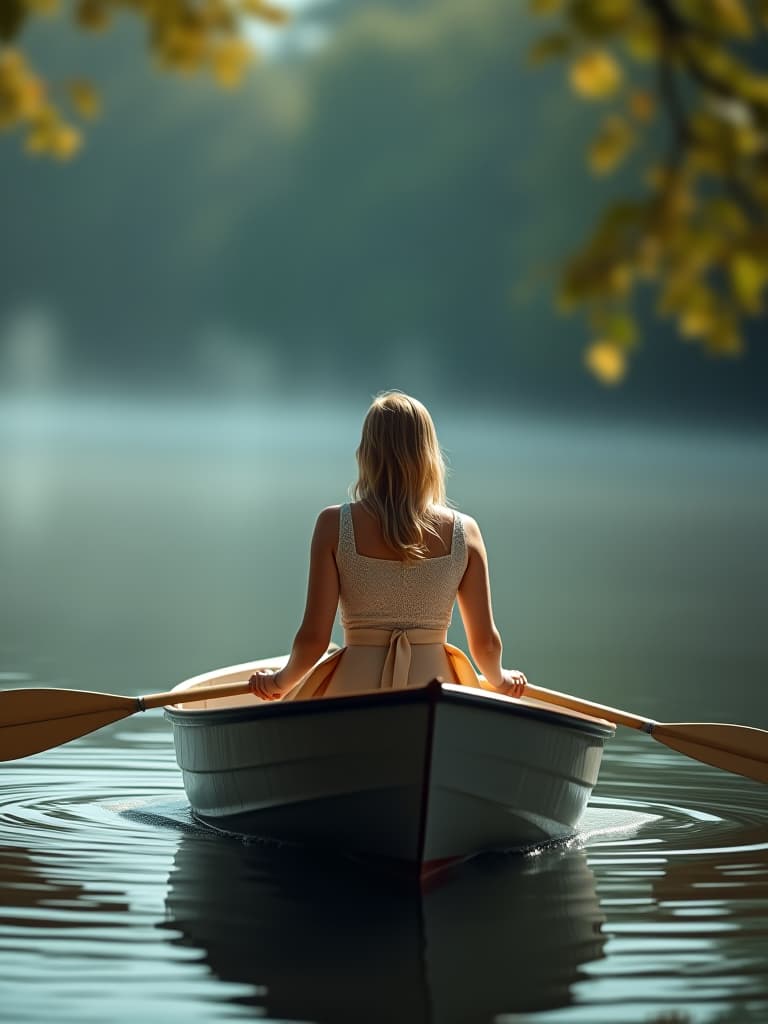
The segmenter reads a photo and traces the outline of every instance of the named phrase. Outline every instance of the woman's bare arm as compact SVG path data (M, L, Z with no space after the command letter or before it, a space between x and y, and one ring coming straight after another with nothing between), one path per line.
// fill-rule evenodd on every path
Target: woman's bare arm
M275 699L292 689L327 651L339 600L339 579L335 556L339 530L339 507L331 507L323 510L316 521L311 544L309 574L305 609L302 622L294 639L289 658L285 666L278 672L257 672L251 678L251 686L256 695L269 699Z
M458 602L467 637L470 652L476 664L487 681L497 689L520 694L526 681L524 674L516 670L504 670L501 663L502 653L502 642L493 615L487 554L481 532L474 518L463 516L468 554L468 563L458 591Z

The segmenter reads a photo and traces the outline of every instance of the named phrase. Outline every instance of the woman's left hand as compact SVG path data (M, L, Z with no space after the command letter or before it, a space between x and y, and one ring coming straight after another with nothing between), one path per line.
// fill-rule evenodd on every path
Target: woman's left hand
M506 695L517 697L522 696L528 680L522 671L514 669L502 669L502 685L499 691Z
M249 677L249 688L254 695L264 700L268 701L279 700L283 695L285 691L280 687L280 680L281 672L273 670L259 670Z

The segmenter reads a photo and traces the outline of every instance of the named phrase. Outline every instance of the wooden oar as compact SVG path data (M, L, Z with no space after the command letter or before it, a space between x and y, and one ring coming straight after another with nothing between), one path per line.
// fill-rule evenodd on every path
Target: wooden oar
M644 732L662 744L687 756L712 766L768 784L768 730L732 724L690 722L676 723L662 723L607 706L590 702L562 693L535 686L529 683L525 687L525 695L562 707Z
M249 692L248 682L242 679L139 697L128 697L85 691L41 688L0 692L0 760L12 760L45 750L79 737L138 712L168 705L245 694ZM704 763L768 784L768 731L745 726L717 723L662 723L613 708L528 683L525 688L525 696L641 731L667 746Z
M172 704L245 694L249 692L248 681L241 680L137 697L130 697L87 691L39 688L0 691L0 761L12 760L43 751L77 738L138 712Z

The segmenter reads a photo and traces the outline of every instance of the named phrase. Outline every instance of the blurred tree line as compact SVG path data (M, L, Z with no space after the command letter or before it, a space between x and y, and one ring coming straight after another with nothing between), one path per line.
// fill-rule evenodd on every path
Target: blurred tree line
M266 351L292 374L377 388L414 370L482 396L593 399L581 376L574 334L586 340L588 366L604 382L618 382L642 336L645 353L622 389L667 401L688 390L705 400L735 381L734 400L758 407L755 356L747 373L692 360L689 346L669 346L675 332L705 341L710 352L733 354L758 328L767 271L763 78L764 12L736 3L633 0L532 0L533 12L504 0L388 2L337 0L307 10L296 26L326 34L328 40L310 55L286 47L281 57L256 66L239 92L221 98L198 75L179 86L136 71L136 50L149 45L164 66L209 72L223 85L239 82L246 67L242 15L281 16L270 5L176 0L85 0L71 8L80 25L84 10L112 16L129 7L144 20L119 18L97 49L48 19L18 20L52 5L46 0L13 0L0 25L5 38L26 49L5 48L0 66L0 124L24 128L30 149L68 158L78 147L70 140L43 146L34 117L8 84L21 67L38 81L36 67L54 82L87 65L91 73L68 83L66 94L80 116L98 112L98 81L112 116L89 127L89 156L57 172L6 153L0 175L9 202L3 216L14 251L3 270L4 307L34 300L37 288L66 325L74 356L84 369L184 378L190 363L190 341L207 324ZM586 334L550 311L553 281L569 251L559 290L562 308L584 308L590 319ZM708 60L735 91L731 108L701 80ZM167 26L192 11L199 17L187 51ZM45 113L64 132L77 130L59 110ZM594 178L580 167L585 141ZM672 318L660 328L654 320L656 308ZM533 75L530 61L549 64Z

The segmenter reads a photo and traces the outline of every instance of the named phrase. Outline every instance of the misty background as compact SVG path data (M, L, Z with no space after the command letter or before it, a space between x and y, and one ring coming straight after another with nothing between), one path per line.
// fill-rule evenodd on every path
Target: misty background
M216 396L226 401L313 393L367 397L388 385L474 406L748 426L766 422L764 324L751 325L749 351L738 360L713 357L676 337L670 325L641 310L644 341L622 386L608 390L589 375L581 361L589 333L582 319L555 311L557 267L584 237L610 196L640 188L631 171L595 181L583 155L601 113L570 95L562 66L529 68L525 53L542 28L522 4L485 0L468 5L455 0L321 0L296 4L290 26L255 31L262 58L237 92L221 91L206 79L163 74L153 67L138 20L123 15L104 35L75 32L60 18L36 20L22 40L31 60L53 80L89 76L103 92L104 117L86 127L86 149L67 166L29 158L15 136L1 139L0 182L3 235L0 304L0 386L3 394L86 393Z

